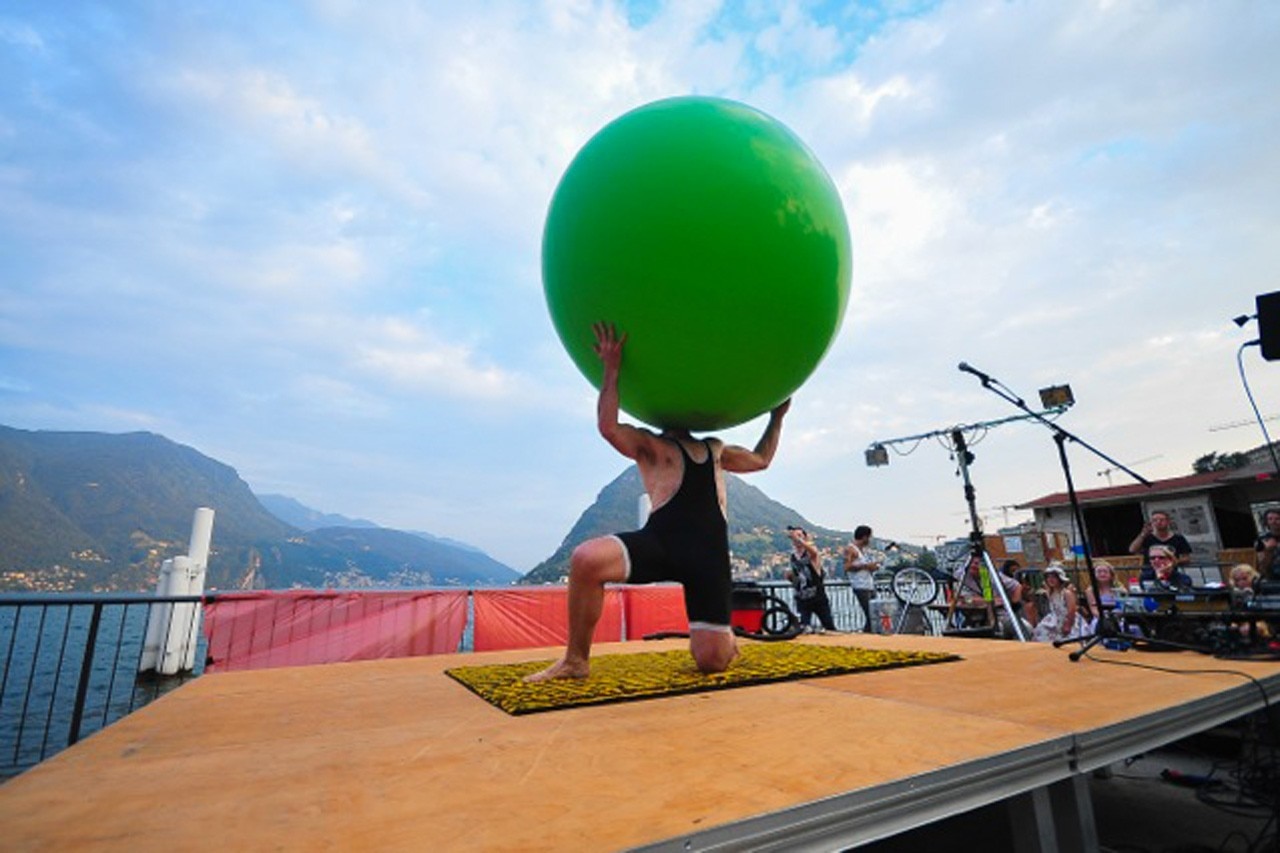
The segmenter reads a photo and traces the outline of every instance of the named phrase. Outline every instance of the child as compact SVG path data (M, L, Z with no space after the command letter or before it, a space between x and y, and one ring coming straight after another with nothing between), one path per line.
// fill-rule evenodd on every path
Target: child
M1233 609L1243 610L1254 594L1254 588L1260 574L1249 564L1241 563L1233 567L1229 574L1229 586L1231 593ZM1258 621L1251 624L1247 622L1237 623L1236 629L1245 637L1249 637L1252 631L1254 636L1261 639L1270 637L1270 631L1266 622Z

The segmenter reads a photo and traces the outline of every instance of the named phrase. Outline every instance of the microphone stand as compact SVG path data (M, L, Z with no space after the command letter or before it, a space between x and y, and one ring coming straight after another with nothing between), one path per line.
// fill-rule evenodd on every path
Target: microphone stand
M1149 488L1152 484L1148 480L1087 442L1029 408L1023 400L996 379L962 362L958 368L977 377L983 386L1050 429L1053 435L1067 487L1069 501L1080 540L1087 572L1097 605L1096 626L1092 635L1056 641L1052 644L1056 647L1079 641L1083 645L1069 654L1070 661L1076 662L1093 647L1104 640L1113 638L1169 648L1203 650L1197 647L1127 634L1121 631L1114 612L1115 604L1105 605L1096 592L1099 588L1092 558L1092 549L1079 500L1075 489L1065 445L1067 440L1075 442Z
M978 556L986 570L993 592L997 595L1010 622L1013 634L1020 642L1027 642L1028 638L1023 628L1020 614L1015 612L1002 581L1002 577L995 567L985 547L979 518L976 507L976 493L969 472L970 455L962 430L955 427L950 436L964 486L964 492L970 520L970 560ZM1000 628L998 614L992 604L988 602L988 615L993 633ZM966 578L962 576L957 585L953 605L959 601L959 590ZM967 577L969 561L966 561L964 571Z

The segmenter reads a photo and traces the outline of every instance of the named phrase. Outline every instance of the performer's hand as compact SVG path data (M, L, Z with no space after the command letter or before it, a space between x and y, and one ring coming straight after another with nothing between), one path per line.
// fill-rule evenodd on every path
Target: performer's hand
M593 329L596 339L594 350L606 367L619 367L622 356L622 350L627 338L625 333L619 338L613 324L603 322L593 323Z

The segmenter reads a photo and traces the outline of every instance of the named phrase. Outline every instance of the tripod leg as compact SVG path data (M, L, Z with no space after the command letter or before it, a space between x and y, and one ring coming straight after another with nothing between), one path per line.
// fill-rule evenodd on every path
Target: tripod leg
M1067 640L1059 641L1055 641L1054 646L1058 647L1060 643L1077 642L1081 640L1085 640L1084 644L1079 648L1068 654L1069 659L1074 662L1077 661L1096 645L1104 640L1104 635L1099 633L1087 638L1074 638Z
M1022 642L1027 642L1028 638L1025 633L1019 617L1013 611L1012 604L1004 587L1002 576L995 567L989 554L984 550L981 555L993 591L1003 604L1004 612L1009 620L1015 636ZM998 624L998 618L993 614L993 618Z

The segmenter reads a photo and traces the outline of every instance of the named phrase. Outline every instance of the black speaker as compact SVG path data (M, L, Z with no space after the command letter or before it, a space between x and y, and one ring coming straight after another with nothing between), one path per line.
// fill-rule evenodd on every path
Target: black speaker
M1258 295L1256 299L1257 316L1262 355L1265 360L1280 360L1280 291Z

